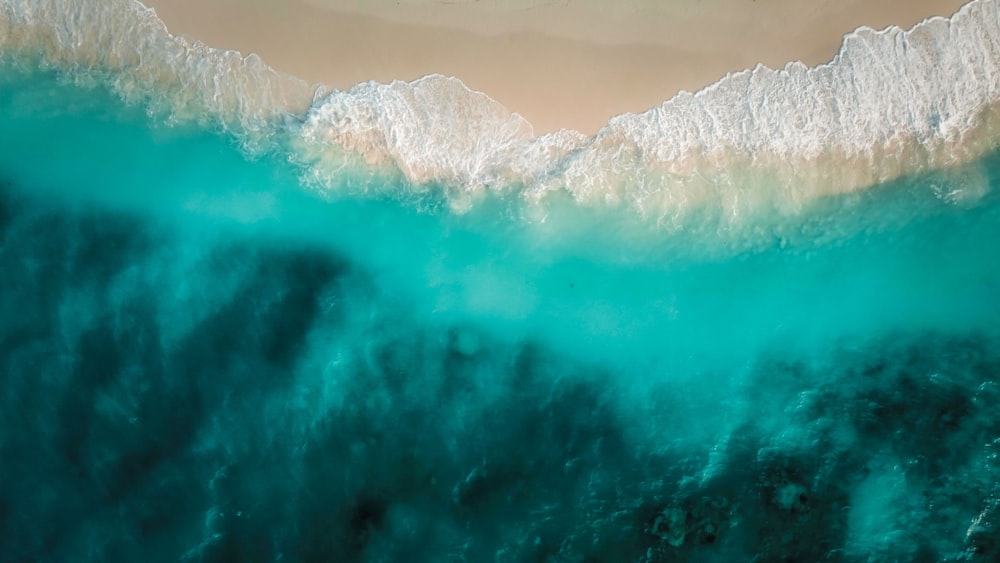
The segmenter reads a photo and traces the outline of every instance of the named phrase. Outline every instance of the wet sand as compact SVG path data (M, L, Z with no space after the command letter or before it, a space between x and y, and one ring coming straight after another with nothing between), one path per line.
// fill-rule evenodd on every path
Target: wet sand
M693 0L668 3L649 0L610 3L586 0L285 0L142 0L157 11L172 33L204 41L209 46L256 53L276 69L343 90L361 81L412 80L433 72L458 77L472 89L480 90L526 118L538 134L567 127L592 134L616 114L647 110L682 90L694 91L713 83L727 73L762 64L776 68L796 59L813 66L830 60L838 51L843 35L863 25L878 29L892 24L907 28L931 15L949 16L965 2L961 0Z

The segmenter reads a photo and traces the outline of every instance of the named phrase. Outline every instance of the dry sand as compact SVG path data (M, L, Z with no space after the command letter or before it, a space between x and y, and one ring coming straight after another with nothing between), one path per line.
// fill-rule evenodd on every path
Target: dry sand
M412 80L432 72L458 77L472 89L480 90L526 118L538 134L567 127L592 134L616 114L648 110L681 90L696 91L727 74L762 63L775 68L795 59L814 66L832 59L845 33L865 24L878 29L893 24L906 28L932 15L951 16L965 0L431 0L142 0L157 11L172 33L204 41L209 46L256 53L276 69L341 89L362 81Z

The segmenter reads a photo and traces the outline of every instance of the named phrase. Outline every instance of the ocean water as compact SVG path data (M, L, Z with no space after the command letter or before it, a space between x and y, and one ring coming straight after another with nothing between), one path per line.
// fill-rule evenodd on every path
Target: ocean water
M857 31L830 65L740 72L697 94L679 96L644 114L619 116L592 139L568 130L536 138L525 121L450 77L332 91L273 72L262 61L171 37L151 12L131 1L0 0L0 561L1000 561L1000 231L1000 5L976 0L951 19L933 19L912 30Z

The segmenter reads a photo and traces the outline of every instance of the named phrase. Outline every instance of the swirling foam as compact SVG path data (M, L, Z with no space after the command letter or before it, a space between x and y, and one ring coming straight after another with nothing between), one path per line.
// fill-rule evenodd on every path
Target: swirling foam
M133 0L0 0L0 55L13 55L10 59L35 61L65 71L78 81L99 81L109 83L126 101L146 105L153 113L165 112L173 122L194 121L223 128L254 144L272 136L279 129L275 126L303 113L315 99L316 89L302 80L274 71L254 54L244 56L237 52L215 49L171 35L154 11Z
M592 138L568 129L535 138L529 123L484 94L469 90L458 79L434 75L408 83L362 83L346 91L325 91L270 69L257 56L217 50L170 35L155 13L133 0L0 0L0 52L40 53L43 59L78 76L105 75L123 97L169 112L172 118L215 122L255 147L263 139L281 139L312 185L329 193L382 190L385 185L398 190L400 182L385 182L386 175L401 177L410 193L441 192L455 210L467 209L486 193L503 193L534 208L566 193L581 205L626 207L667 226L680 226L693 210L707 210L730 222L758 212L788 214L828 195L849 192L914 173L967 163L1000 145L997 122L1000 99L1000 5L997 0L974 0L950 18L931 18L906 31L893 26L879 32L865 27L847 35L835 60L812 69L794 62L778 70L762 67L731 74L697 93L682 93L645 113L616 116ZM949 198L975 198L984 187L966 176L945 192Z
M847 35L834 61L814 68L795 62L777 71L762 66L729 75L695 94L683 93L644 113L616 116L592 139L568 130L534 138L525 122L479 93L470 92L455 80L435 75L409 84L364 84L345 92L335 92L311 109L301 133L318 168L315 179L330 178L322 172L341 163L336 148L364 154L370 163L393 163L413 185L442 183L464 192L459 207L466 207L469 194L515 188L526 198L538 202L554 191L568 192L579 203L626 205L658 219L676 218L693 208L716 207L726 216L737 217L753 209L794 210L821 196L851 191L922 171L967 162L997 147L997 111L1000 100L1000 10L995 0L975 0L949 19L931 18L906 31L894 26L878 32L866 27ZM953 196L973 196L982 186L968 185L949 192Z

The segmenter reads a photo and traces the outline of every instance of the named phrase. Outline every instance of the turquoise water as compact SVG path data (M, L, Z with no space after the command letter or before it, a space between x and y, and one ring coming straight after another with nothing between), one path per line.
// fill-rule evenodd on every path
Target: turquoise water
M1000 155L993 153L954 168L929 170L869 188L815 198L791 211L750 214L734 225L711 214L669 230L621 209L590 208L555 200L543 221L509 193L490 194L465 213L454 213L445 197L432 190L415 199L402 176L373 174L371 195L357 195L357 170L331 176L332 190L317 191L284 138L255 151L210 122L174 122L147 104L127 104L104 83L8 63L0 67L0 455L0 561L258 560L325 561L921 561L997 559L1000 336Z

